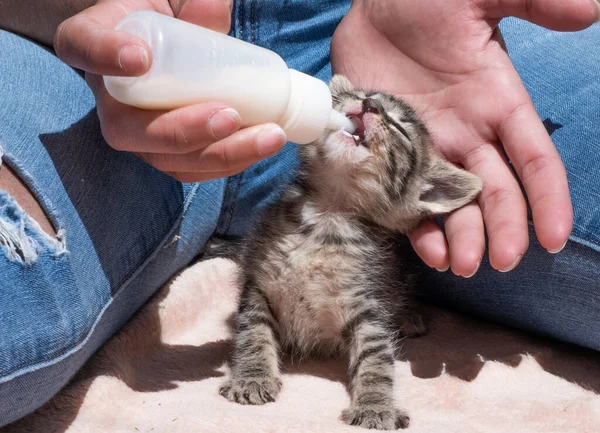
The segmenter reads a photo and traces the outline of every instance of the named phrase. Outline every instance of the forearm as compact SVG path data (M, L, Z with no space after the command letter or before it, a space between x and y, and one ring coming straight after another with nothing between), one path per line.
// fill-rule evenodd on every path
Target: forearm
M0 29L2 29L21 34L49 46L52 45L53 38L58 25L67 18L96 3L96 0L0 0Z

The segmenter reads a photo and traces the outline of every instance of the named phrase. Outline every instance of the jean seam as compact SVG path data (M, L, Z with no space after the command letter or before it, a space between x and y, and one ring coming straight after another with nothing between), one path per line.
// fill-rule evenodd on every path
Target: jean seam
M0 384L3 383L2 379L13 374L19 370L25 369L42 363L48 363L67 354L78 346L83 345L90 338L109 305L114 301L128 284L153 260L179 224L189 208L187 205L196 192L198 185L197 185L189 191L178 211L179 213L155 249L142 260L140 265L125 278L120 285L119 289L110 295L98 314L90 330L85 335L85 336L61 351L52 355L14 368L0 376Z
M219 219L220 222L224 210L227 214L226 219L222 231L219 227L222 225L217 223L217 230L221 231L222 235L227 235L232 223L234 214L236 209L237 199L241 187L244 171L228 178L225 190L225 196L223 200L222 210ZM237 38L244 41L245 0L238 0L236 5L238 9L236 16L236 27L233 33L237 32ZM250 22L250 42L254 43L254 27L252 23L254 16L253 7L255 2L251 1Z
M255 36L255 18L256 0L251 0L250 9L250 15L249 19L250 23L250 43L255 44L256 41Z
M235 189L231 192L230 203L229 211L227 217L223 234L227 235L231 225L236 208L237 201L237 197L239 193L241 186L243 176L244 172L240 173L234 177L235 184Z
M244 40L244 28L243 24L244 18L244 0L239 0L238 11L238 35L239 39Z
M592 239L580 234L579 232L574 231L572 235L570 237L574 238L578 238L595 246L600 250L600 242L599 244L596 240Z
M196 192L199 187L199 183L193 186L185 196L183 201L177 212L177 216L172 224L155 249L150 252L140 261L140 265L131 272L128 276L124 277L119 285L120 287L114 292L111 293L114 298L123 288L128 283L130 279L135 278L143 268L149 263L149 259L158 251L159 251L169 238L173 231L181 221L185 214L189 208L189 201L194 197Z

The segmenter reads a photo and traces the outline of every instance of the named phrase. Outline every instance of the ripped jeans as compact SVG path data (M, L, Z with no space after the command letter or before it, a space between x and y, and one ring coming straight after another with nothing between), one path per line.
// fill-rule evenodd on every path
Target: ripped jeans
M56 393L109 337L114 334L151 295L197 256L211 235L244 235L253 215L275 199L277 188L290 180L296 163L295 145L288 144L282 152L234 177L196 184L183 184L157 171L130 154L112 150L102 138L92 95L81 75L58 60L50 51L14 34L0 31L0 147L3 164L13 169L37 199L57 232L49 236L6 191L0 191L0 427L36 409ZM597 79L597 60L600 56L600 25L581 33L560 35L516 20L505 20L503 29L508 48L567 166L575 209L575 229L563 253L551 256L538 245L532 232L532 245L517 270L506 274L497 273L484 262L478 274L469 280L430 270L422 290L430 300L519 327L600 350L600 165L600 83ZM232 35L279 52L292 67L326 80L330 78L329 43L335 27L349 7L348 0L325 2L308 0L292 9L276 2L235 2Z

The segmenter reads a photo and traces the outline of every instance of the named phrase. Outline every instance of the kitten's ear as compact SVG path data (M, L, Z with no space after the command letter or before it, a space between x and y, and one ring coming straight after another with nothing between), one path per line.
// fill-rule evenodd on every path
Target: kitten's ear
M330 89L333 94L338 94L346 92L353 92L354 88L350 81L345 76L340 74L337 74L332 77L330 84Z
M446 214L467 204L473 200L480 192L482 188L482 183L480 178L462 169L458 168L452 164L433 154L430 167L424 176L419 199L419 207L421 211L430 216Z

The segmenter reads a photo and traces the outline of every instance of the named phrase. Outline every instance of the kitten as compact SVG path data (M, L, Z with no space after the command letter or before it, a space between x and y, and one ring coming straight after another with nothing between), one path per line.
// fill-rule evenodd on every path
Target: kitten
M450 212L472 201L482 189L477 177L443 160L432 151L429 134L412 109L403 102L387 94L356 91L345 77L335 76L330 83L336 109L347 114L358 125L354 136L342 131L328 131L317 142L299 147L300 169L296 181L287 188L278 202L268 209L244 245L240 278L243 285L236 325L231 377L219 390L229 400L243 404L261 404L274 401L281 387L279 364L280 348L303 355L346 353L349 357L349 380L352 406L342 412L341 419L349 424L378 429L395 429L408 427L409 417L395 406L393 397L394 341L401 321L413 329L404 329L404 334L420 332L423 325L405 314L406 296L412 284L414 268L406 261L411 247L403 235L425 218Z

